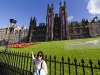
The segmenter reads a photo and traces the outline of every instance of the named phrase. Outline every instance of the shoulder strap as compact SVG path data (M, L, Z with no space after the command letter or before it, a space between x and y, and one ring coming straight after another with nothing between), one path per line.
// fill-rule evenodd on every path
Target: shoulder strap
M39 75L40 73L41 68L42 69L43 60L41 63L41 67L39 71Z
M41 63L41 70L42 68L43 60Z

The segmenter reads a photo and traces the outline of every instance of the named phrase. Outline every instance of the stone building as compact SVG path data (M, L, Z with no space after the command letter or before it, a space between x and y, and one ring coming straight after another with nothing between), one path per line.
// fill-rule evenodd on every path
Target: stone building
M85 21L84 17L81 22L76 22L78 21L72 22L70 23L69 26L70 38L73 39L82 38L95 37L99 37L100 35L100 22L96 16L90 23L87 19ZM94 21L94 19L95 19L95 20Z
M61 4L61 1L59 5L60 5L59 10L59 15L57 14L56 13L54 17L54 8L52 3L50 7L48 3L47 9L46 22L46 41L55 40L62 40L67 39L67 40L71 39L84 38L92 37L96 37L100 36L100 20L99 22L98 17L94 17L94 18L93 20L89 22L88 20L83 18L81 22L74 21L70 23L68 23L68 17L66 7L66 3L64 0L64 4Z
M59 5L60 5L59 10L59 18L57 13L56 15L55 13L55 18L54 15L54 8L52 3L50 7L48 3L48 5L47 9L46 22L47 29L46 34L46 39L47 41L50 40L58 39L59 37L60 40L65 39L70 39L69 32L68 22L68 18L66 8L66 3L64 0L64 5L61 4L61 1ZM58 30L57 28L58 26Z
M4 27L1 29L0 30L0 45L6 45L9 40L9 42L10 44L15 43L20 43L27 42L28 30L29 29L27 29L23 26L20 28L19 26L15 26L12 32L10 34L10 27Z
M46 26L45 23L42 27L41 25L37 26L36 23L37 20L34 16L33 20L31 17L30 21L29 32L28 38L29 38L28 42L37 41L46 41L61 40L66 40L73 39L86 38L95 37L99 37L100 35L100 20L99 22L98 17L94 17L94 19L90 21L87 21L89 20L83 18L81 22L74 21L70 23L68 23L68 16L66 8L66 2L64 1L63 5L60 1L59 14L56 13L54 16L54 7L52 3L50 7L49 3L47 7L46 22ZM43 35L45 36L42 36ZM45 40L42 40L43 39Z
M29 31L28 38L28 42L34 42L39 41L37 42L42 41L40 42L45 41L46 41L46 27L45 23L40 23L38 27L36 24L36 20L37 21L35 17L34 16L33 20L31 16L30 22Z
M70 23L68 23L68 16L66 8L66 3L64 0L63 6L61 2L60 1L59 7L60 5L59 9L59 13L54 14L54 8L53 4L49 5L48 3L47 9L46 20L46 24L44 23L40 23L37 27L37 19L34 17L33 19L31 16L30 21L29 29L28 29L23 26L21 28L17 26L14 27L13 32L13 33L10 33L10 29L10 27L5 27L1 29L0 30L0 44L5 44L8 40L9 37L9 41L11 43L16 43L33 42L37 42L35 41L40 42L47 41L60 40L64 40L75 39L84 38L99 37L100 35L100 20L98 20L98 17L94 17L93 20L89 21L88 20L83 18L81 22L74 21ZM9 32L10 34L10 36L9 36Z

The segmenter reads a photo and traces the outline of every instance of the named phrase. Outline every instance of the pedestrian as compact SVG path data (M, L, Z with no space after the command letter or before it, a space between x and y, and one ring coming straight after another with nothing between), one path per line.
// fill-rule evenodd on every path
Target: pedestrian
M32 59L35 63L34 64L34 70L32 74L35 75L47 75L48 71L47 73L47 67L46 63L44 59L44 55L42 51L40 51L37 53L37 57L35 59L33 52L32 53Z

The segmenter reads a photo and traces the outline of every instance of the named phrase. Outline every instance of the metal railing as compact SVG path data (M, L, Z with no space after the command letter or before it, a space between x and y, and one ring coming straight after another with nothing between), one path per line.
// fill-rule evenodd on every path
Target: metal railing
M100 75L100 60L98 60L98 64L97 66L93 64L92 60L90 58L89 63L90 64L86 65L84 60L83 58L79 64L77 60L78 59L74 58L74 62L71 62L70 58L68 57L66 61L63 56L61 60L62 61L58 61L56 58L56 57L55 55L53 59L50 55L48 58L46 54L45 56L45 60L47 64L48 70L48 75ZM32 60L31 54L27 53L15 52L2 52L4 51L0 52L0 72L5 73L5 75L31 75L31 72L33 72L34 66L34 62Z

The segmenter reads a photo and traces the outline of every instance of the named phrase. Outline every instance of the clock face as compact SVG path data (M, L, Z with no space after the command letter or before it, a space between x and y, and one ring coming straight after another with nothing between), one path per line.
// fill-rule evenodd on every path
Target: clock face
M58 25L55 25L55 29L58 29Z

